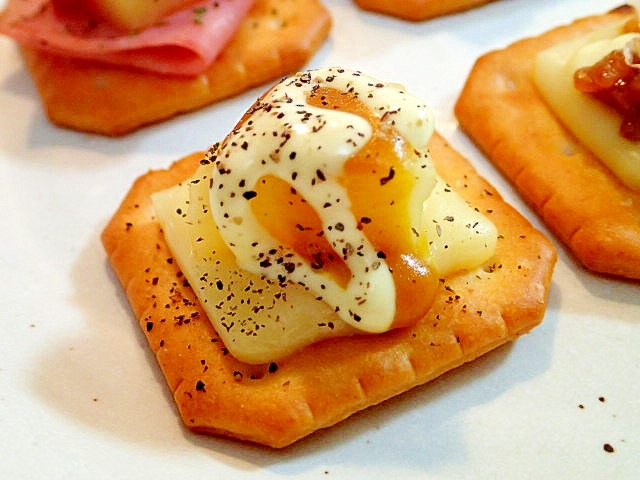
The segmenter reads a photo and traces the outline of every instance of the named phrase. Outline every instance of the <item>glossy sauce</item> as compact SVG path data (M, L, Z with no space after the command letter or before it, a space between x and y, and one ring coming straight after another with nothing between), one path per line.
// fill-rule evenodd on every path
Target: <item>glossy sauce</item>
M413 323L430 305L438 281L427 261L426 239L420 238L419 229L423 203L435 185L435 171L426 153L426 146L433 131L433 118L426 106L394 85L382 84L356 72L345 72L339 69L326 69L297 76L273 88L212 155L217 172L211 194L215 222L242 268L284 282L294 282L305 286L329 303L346 322L369 332L385 331L400 322Z
M574 75L574 84L579 91L586 93L615 109L622 118L620 129L620 134L625 138L632 141L640 141L640 40L636 39L627 44L626 48L612 51L595 64L578 69ZM637 31L637 22L634 27L627 27L626 31Z

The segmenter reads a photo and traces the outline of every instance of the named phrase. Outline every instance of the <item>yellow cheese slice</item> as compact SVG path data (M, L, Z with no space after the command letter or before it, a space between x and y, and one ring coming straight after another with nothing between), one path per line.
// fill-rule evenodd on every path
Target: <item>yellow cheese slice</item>
M540 53L535 59L534 72L534 81L539 90L560 121L625 184L632 189L640 190L640 142L632 142L621 136L619 132L621 118L619 114L609 107L576 89L574 85L573 76L577 69L592 65L614 50L621 49L632 39L640 37L640 34L622 34L622 24L602 29L584 37L556 45Z

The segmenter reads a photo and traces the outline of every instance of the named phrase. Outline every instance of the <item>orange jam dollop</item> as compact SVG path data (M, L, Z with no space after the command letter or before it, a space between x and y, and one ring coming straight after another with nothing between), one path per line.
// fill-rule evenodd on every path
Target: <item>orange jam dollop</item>
M393 328L412 325L425 315L432 303L438 288L438 277L428 260L429 250L424 236L418 235L410 217L409 196L416 184L415 174L404 166L406 158L417 154L395 130L387 126L352 92L345 92L329 87L321 87L313 90L307 100L310 105L331 110L352 113L364 118L372 125L373 135L367 144L345 163L344 171L339 180L348 193L352 209L361 229L391 269L396 290L396 309ZM289 183L273 175L261 177L255 188L257 199L269 199L252 203L253 212L264 228L284 244L290 246L310 263L315 270L329 274L344 288L353 275L340 255L332 247L324 235L322 222L317 212Z

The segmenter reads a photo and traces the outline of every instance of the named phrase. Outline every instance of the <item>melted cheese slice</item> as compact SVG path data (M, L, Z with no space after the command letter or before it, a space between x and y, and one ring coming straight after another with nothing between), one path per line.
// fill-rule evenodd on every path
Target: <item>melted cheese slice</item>
M580 68L593 65L612 51L624 48L632 39L640 37L638 33L622 34L622 24L610 26L583 37L554 46L540 53L535 60L534 71L534 81L540 92L561 122L625 184L632 189L640 190L640 143L629 141L620 135L619 130L621 120L619 114L607 106L576 89L573 78L574 72Z
M163 16L186 7L190 4L194 4L195 0L155 0L151 1L129 0L52 0L55 9L71 15L80 11L90 15L91 19L103 19L120 28L131 31L150 26L161 20ZM194 21L197 21L197 12L194 11Z
M230 353L239 360L251 364L267 363L285 356L304 346L329 337L353 334L358 332L340 319L329 305L298 284L288 284L286 288L262 275L243 270L238 266L235 256L219 234L210 212L209 187L212 165L204 165L189 181L153 195L154 209L163 229L166 241L212 323Z
M455 272L472 269L486 262L494 252L498 235L496 228L482 213L469 206L460 195L440 178L438 177L436 185L430 196L423 204L422 225L422 230L428 240L432 263L441 275L445 275Z
M380 83L366 76L336 69L328 69L284 81L261 101L262 120L255 112L218 147L213 149L196 174L190 181L154 195L154 207L169 246L226 346L235 357L248 363L261 363L276 360L304 346L324 338L359 333L374 333L387 330L393 321L396 297L394 283L389 268L364 236L349 206L348 195L336 180L340 175L343 163L367 142L372 129L362 118L349 114L310 108L301 92L327 81L340 90L358 89L368 101L369 107L376 110L416 148L424 151L433 131L431 115L424 105L395 86ZM416 210L415 231L425 237L429 246L425 253L440 275L480 266L493 255L498 233L491 222L472 208L437 176L425 152L410 167L419 179L408 203ZM260 224L246 206L254 195L254 186L267 173L289 181L320 214L330 241L336 246L351 244L359 253L346 261L352 273L352 280L346 287L317 272L308 262L283 248ZM284 266L280 258L296 264L295 270ZM354 321L348 310L358 312L362 319ZM340 208L325 208L328 203Z

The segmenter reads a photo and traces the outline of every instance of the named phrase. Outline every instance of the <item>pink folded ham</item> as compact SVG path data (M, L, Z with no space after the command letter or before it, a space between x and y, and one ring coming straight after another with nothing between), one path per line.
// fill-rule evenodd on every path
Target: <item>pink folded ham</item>
M204 71L216 58L236 31L252 5L254 0L220 0L200 2L166 17L160 22L139 32L123 32L107 24L78 23L77 19L62 17L56 13L50 0L11 0L0 16L0 32L14 38L19 44L63 56L91 60L137 68L164 74L183 75L195 75Z

